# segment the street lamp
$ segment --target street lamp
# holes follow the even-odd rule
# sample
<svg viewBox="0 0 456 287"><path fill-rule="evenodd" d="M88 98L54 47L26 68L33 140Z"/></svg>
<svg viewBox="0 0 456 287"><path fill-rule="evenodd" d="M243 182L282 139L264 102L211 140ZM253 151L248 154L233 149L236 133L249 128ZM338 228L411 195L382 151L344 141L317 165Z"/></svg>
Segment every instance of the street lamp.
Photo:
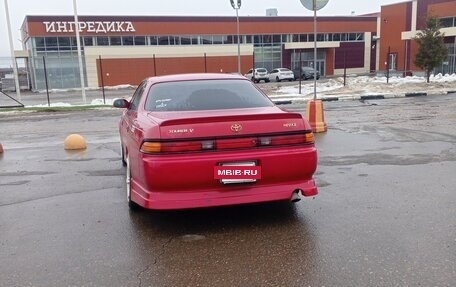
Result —
<svg viewBox="0 0 456 287"><path fill-rule="evenodd" d="M20 87L17 64L14 51L14 47L12 39L12 35L11 28L8 4L7 0L4 0L5 11L6 17L7 26L8 34L10 49L11 56L13 63L13 72L15 80L15 84L16 94L20 102L21 100Z"/></svg>
<svg viewBox="0 0 456 287"><path fill-rule="evenodd" d="M239 19L238 10L240 9L241 5L241 0L237 0L236 2L236 4L234 0L230 0L231 5L234 10L235 8L236 13L237 27L237 50L238 69L238 73L241 74L241 70L240 53L240 36L239 23Z"/></svg>
<svg viewBox="0 0 456 287"><path fill-rule="evenodd" d="M327 4L329 0L300 0L303 6L309 10L315 11L314 12L314 67L313 67L315 71L314 74L314 100L316 100L316 83L317 61L317 20L316 11L321 9L322 8Z"/></svg>
<svg viewBox="0 0 456 287"><path fill-rule="evenodd" d="M84 76L83 67L82 56L80 39L78 15L77 10L77 5L76 0L73 0L74 17L76 37L77 46L77 50L79 67L80 80L81 86L81 90L83 102L85 105L86 101L85 83Z"/></svg>
<svg viewBox="0 0 456 287"><path fill-rule="evenodd" d="M327 126L324 121L323 104L321 100L316 100L317 74L317 16L316 11L321 9L327 4L329 0L299 0L306 9L314 11L314 75L314 91L313 100L308 102L307 107L307 117L312 128L313 132L324 132L327 130Z"/></svg>

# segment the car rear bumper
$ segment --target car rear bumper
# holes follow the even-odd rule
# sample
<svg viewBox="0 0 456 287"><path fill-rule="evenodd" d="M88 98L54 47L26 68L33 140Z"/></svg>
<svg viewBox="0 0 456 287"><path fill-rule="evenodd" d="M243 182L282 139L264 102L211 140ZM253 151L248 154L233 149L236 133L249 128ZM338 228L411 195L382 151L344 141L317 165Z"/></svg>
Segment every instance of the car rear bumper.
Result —
<svg viewBox="0 0 456 287"><path fill-rule="evenodd" d="M280 75L278 76L280 80L294 80L294 75L289 75L291 76L285 75Z"/></svg>
<svg viewBox="0 0 456 287"><path fill-rule="evenodd" d="M311 179L306 181L276 185L266 186L255 186L255 184L233 184L225 186L215 190L195 191L190 193L170 192L155 192L147 190L138 185L133 181L134 190L131 195L131 199L143 207L149 209L161 210L197 208L254 203L291 200L294 192L300 190L302 195L307 197L317 195L318 191L314 180Z"/></svg>
<svg viewBox="0 0 456 287"><path fill-rule="evenodd" d="M315 171L317 162L317 154L314 145L303 147L277 150L265 148L261 150L253 151L195 154L191 155L159 156L143 155L140 164L140 176L132 177L132 200L145 208L154 209L175 209L205 207L272 201L287 200L291 198L294 191L302 190L302 196L313 196L317 194L317 188L312 177ZM246 183L224 184L214 177L214 167L224 163L249 162L255 161L261 168L261 178L253 183Z"/></svg>

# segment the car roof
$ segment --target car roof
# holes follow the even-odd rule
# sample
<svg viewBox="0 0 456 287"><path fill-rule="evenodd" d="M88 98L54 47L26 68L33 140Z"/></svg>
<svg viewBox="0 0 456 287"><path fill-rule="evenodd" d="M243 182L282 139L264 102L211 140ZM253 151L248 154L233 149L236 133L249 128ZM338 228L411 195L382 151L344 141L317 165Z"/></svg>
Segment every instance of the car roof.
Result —
<svg viewBox="0 0 456 287"><path fill-rule="evenodd" d="M202 80L206 80L229 79L234 79L247 80L244 76L236 74L213 73L188 73L186 74L177 74L158 76L151 77L147 78L147 81L154 83L166 82L181 81Z"/></svg>

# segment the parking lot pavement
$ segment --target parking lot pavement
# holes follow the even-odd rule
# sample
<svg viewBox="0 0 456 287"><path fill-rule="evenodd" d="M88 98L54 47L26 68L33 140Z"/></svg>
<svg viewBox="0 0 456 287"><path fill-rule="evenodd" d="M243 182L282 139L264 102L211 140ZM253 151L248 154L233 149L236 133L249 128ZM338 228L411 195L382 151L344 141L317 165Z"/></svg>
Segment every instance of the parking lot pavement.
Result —
<svg viewBox="0 0 456 287"><path fill-rule="evenodd" d="M0 141L6 150L0 157L0 257L5 264L0 264L0 286L453 286L456 280L456 178L453 174L456 169L456 98L450 95L432 97L392 99L373 101L330 102L324 105L328 132L316 135L316 143L319 153L319 164L316 176L320 194L295 204L269 204L173 212L128 212L125 196L124 169L121 164L116 124L121 111L114 109L45 113L0 113ZM88 149L69 153L63 149L63 140L68 134L76 132L87 137ZM286 105L287 109L303 112L301 105Z"/></svg>

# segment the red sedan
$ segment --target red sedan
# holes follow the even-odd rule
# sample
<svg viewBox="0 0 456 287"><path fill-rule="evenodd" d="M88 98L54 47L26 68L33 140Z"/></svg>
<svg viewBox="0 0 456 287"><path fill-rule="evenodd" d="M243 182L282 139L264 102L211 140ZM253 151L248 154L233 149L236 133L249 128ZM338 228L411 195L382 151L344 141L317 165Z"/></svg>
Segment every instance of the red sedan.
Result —
<svg viewBox="0 0 456 287"><path fill-rule="evenodd" d="M130 101L119 99L114 102L114 107L125 108L119 124L122 160L126 167L127 198L130 208L142 207L150 209L180 209L286 200L297 201L301 196L316 196L317 188L313 178L317 163L317 153L310 125L300 114L285 111L274 105L269 98L244 76L224 74L183 74L147 78L138 87Z"/></svg>

